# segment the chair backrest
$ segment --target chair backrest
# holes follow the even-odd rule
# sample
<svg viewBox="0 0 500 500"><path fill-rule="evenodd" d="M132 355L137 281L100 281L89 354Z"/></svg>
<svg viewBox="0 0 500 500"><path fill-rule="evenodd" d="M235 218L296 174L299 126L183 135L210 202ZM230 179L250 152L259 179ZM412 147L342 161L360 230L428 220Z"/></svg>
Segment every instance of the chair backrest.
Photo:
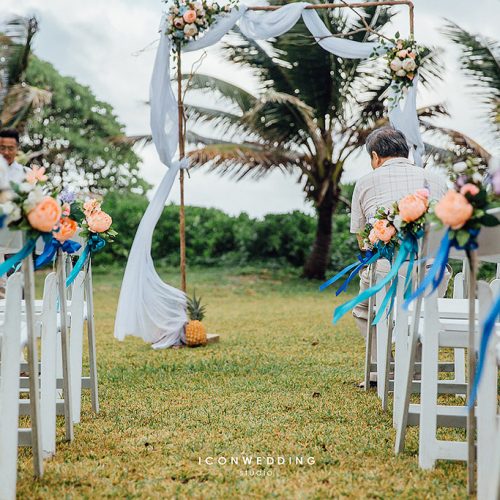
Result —
<svg viewBox="0 0 500 500"><path fill-rule="evenodd" d="M0 253L3 254L15 253L22 249L23 245L23 239L21 231L12 231L6 227L0 228Z"/></svg>

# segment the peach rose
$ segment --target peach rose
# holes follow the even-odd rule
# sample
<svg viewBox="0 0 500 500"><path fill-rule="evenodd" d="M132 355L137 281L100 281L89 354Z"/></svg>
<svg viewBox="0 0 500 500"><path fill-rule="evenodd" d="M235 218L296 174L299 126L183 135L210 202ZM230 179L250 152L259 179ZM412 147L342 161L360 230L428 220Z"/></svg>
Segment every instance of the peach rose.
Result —
<svg viewBox="0 0 500 500"><path fill-rule="evenodd" d="M27 217L30 224L33 228L42 232L51 232L58 223L62 214L62 209L58 202L53 198L49 196L45 196L28 214Z"/></svg>
<svg viewBox="0 0 500 500"><path fill-rule="evenodd" d="M53 237L62 243L72 238L76 234L78 227L77 222L67 217L62 217L60 221L59 231L53 232Z"/></svg>
<svg viewBox="0 0 500 500"><path fill-rule="evenodd" d="M428 207L428 203L427 199L420 196L416 194L410 194L401 199L398 203L399 210L401 219L405 222L412 222L416 220L422 216L426 211Z"/></svg>
<svg viewBox="0 0 500 500"><path fill-rule="evenodd" d="M415 195L424 199L428 200L430 193L428 189L426 188L420 188L422 189L418 189L415 191Z"/></svg>
<svg viewBox="0 0 500 500"><path fill-rule="evenodd" d="M473 213L473 208L464 195L453 190L449 190L437 204L435 208L436 216L442 221L444 225L449 226L454 230L459 229L470 219Z"/></svg>
<svg viewBox="0 0 500 500"><path fill-rule="evenodd" d="M83 206L84 212L86 216L87 217L95 211L100 211L100 206L101 206L100 202L96 199L93 198L86 201Z"/></svg>
<svg viewBox="0 0 500 500"><path fill-rule="evenodd" d="M195 21L197 17L196 11L192 10L188 10L183 14L183 18L186 23L190 24L194 22L196 22Z"/></svg>
<svg viewBox="0 0 500 500"><path fill-rule="evenodd" d="M112 223L112 218L106 213L102 211L98 211L93 213L87 217L87 221L90 231L97 233L101 233L107 231L110 227Z"/></svg>
<svg viewBox="0 0 500 500"><path fill-rule="evenodd" d="M378 239L373 228L372 228L369 234L368 238L369 242L373 245L378 241Z"/></svg>
<svg viewBox="0 0 500 500"><path fill-rule="evenodd" d="M387 244L396 233L395 227L386 220L384 219L382 220L378 220L375 222L373 227L374 235L377 239Z"/></svg>
<svg viewBox="0 0 500 500"><path fill-rule="evenodd" d="M467 183L460 189L460 193L465 196L467 194L474 196L478 194L480 190L477 186L471 183Z"/></svg>

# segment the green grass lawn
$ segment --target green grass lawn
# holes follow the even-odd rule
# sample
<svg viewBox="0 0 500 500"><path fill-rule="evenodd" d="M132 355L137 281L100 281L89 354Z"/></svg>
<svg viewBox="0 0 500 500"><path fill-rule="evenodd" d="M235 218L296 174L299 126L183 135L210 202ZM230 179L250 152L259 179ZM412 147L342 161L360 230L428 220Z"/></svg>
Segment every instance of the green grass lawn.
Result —
<svg viewBox="0 0 500 500"><path fill-rule="evenodd" d="M306 498L347 497L391 498L397 495L409 498L450 498L466 496L465 465L441 462L434 471L420 471L417 462L418 430L409 430L407 452L396 459L393 453L394 434L391 412L383 413L375 392L364 393L355 386L362 379L364 346L351 317L344 318L335 328L330 322L336 300L333 292L317 292L318 285L283 271L218 269L192 270L187 280L206 301L208 312L206 323L210 332L221 334L221 342L203 348L155 351L138 339L128 338L123 344L113 339L113 324L121 277L117 271L95 275L98 362L101 411L97 417L91 411L89 394L85 391L81 424L75 427L75 441L70 444L63 442L63 420L58 420L58 447L56 456L45 463L45 476L33 482L29 450L20 451L18 490L19 498L237 498ZM243 455L266 457L313 457L314 465L206 465L206 457L239 457ZM163 272L169 283L178 284L176 270Z"/></svg>

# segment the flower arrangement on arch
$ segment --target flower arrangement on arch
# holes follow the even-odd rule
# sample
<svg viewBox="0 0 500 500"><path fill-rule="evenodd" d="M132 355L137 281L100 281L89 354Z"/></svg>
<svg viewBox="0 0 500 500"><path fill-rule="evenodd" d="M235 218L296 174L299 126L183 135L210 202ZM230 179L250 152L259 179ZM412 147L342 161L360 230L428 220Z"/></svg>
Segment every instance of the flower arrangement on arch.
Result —
<svg viewBox="0 0 500 500"><path fill-rule="evenodd" d="M168 11L167 18L167 29L166 34L174 41L176 45L180 45L196 39L215 22L217 16L228 12L232 9L233 1L224 6L220 6L217 2L210 3L205 0L190 1L182 0L174 0Z"/></svg>
<svg viewBox="0 0 500 500"><path fill-rule="evenodd" d="M380 43L385 52L385 56L392 80L391 88L394 94L388 98L393 106L397 104L404 94L405 89L411 87L424 57L429 53L428 49L420 45L412 38L402 39L398 31L393 39L386 40L382 38ZM374 55L382 55L375 48Z"/></svg>

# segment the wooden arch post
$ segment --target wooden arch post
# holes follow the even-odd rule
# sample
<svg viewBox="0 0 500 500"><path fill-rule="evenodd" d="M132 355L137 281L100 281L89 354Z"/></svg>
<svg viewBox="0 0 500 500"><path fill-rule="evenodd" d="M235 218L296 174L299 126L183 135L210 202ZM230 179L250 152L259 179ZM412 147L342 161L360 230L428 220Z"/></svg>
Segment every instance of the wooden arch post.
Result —
<svg viewBox="0 0 500 500"><path fill-rule="evenodd" d="M352 3L348 3L344 1L340 3L331 3L308 5L306 9L320 10L325 9L347 8L351 9L375 6L389 6L406 5L409 9L409 29L412 37L414 34L414 6L412 1L408 0L386 0L384 1L372 1ZM180 213L179 217L180 245L180 262L181 288L185 293L187 289L186 270L186 250L185 227L184 179L184 171L182 168L179 175L180 183ZM181 43L177 43L177 87L178 109L178 127L179 149L179 159L182 160L185 156L185 124L184 107L182 91L181 47ZM248 10L255 11L270 11L277 10L285 5L270 5L268 6L254 6L248 7Z"/></svg>

